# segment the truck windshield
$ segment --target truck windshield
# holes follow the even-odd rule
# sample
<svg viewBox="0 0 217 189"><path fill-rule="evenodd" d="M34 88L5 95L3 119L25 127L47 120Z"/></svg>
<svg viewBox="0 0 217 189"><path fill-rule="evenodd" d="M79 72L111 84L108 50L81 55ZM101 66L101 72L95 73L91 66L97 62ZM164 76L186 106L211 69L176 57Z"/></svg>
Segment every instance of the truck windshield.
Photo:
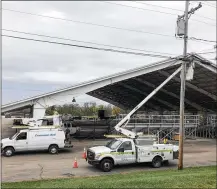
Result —
<svg viewBox="0 0 217 189"><path fill-rule="evenodd" d="M107 147L113 150L117 148L122 142L119 140L115 140L117 139L110 141L109 141L106 146Z"/></svg>

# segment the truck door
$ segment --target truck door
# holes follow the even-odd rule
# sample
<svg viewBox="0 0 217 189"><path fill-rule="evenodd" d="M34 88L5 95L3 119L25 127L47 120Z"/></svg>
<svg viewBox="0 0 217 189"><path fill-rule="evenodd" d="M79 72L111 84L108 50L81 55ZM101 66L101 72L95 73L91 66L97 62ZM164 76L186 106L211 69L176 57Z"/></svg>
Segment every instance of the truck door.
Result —
<svg viewBox="0 0 217 189"><path fill-rule="evenodd" d="M16 151L24 151L28 150L28 143L27 132L21 132L16 138L14 141L14 146Z"/></svg>
<svg viewBox="0 0 217 189"><path fill-rule="evenodd" d="M135 163L136 161L136 155L135 148L132 143L131 141L127 141L123 142L119 148L119 150L117 151L119 151L118 155L119 157L118 159L120 160L120 164L126 164Z"/></svg>

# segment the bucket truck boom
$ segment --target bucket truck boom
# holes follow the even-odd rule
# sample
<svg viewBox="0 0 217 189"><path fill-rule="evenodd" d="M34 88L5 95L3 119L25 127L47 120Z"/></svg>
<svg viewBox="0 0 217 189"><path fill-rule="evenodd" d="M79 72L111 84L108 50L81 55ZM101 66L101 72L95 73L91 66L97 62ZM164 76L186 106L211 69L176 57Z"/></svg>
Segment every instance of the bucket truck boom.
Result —
<svg viewBox="0 0 217 189"><path fill-rule="evenodd" d="M131 116L140 108L154 95L166 84L179 72L181 71L181 67L180 67L170 76L161 84L154 90L142 101L129 113L115 126L116 131L117 131L126 136L132 138L132 139L137 138L137 137L136 133L135 133L124 128L123 127L127 125L129 121Z"/></svg>
<svg viewBox="0 0 217 189"><path fill-rule="evenodd" d="M146 136L142 136L138 137L139 135L135 133L124 128L123 127L127 125L129 121L131 116L140 108L155 94L170 80L179 72L181 71L181 67L180 67L160 85L154 90L143 100L123 119L115 126L116 131L117 131L126 136L127 137L116 138L109 142L104 146L96 146L89 148L86 153L87 155L86 161L91 165L98 166L102 169L100 170L107 172L112 170L113 166L118 165L124 165L128 164L137 163L151 162L153 167L157 168L161 166L163 162L168 162L170 160L178 159L179 153L179 147L175 145L169 144L159 144L153 143L153 139L150 139L150 137L146 138Z"/></svg>

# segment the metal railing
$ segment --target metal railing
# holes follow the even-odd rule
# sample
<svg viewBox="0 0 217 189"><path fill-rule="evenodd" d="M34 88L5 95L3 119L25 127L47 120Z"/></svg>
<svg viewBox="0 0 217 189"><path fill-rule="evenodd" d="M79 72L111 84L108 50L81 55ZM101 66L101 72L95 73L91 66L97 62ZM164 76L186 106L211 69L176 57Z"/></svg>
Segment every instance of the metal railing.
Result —
<svg viewBox="0 0 217 189"><path fill-rule="evenodd" d="M139 115L134 115L130 120L127 126L146 127L168 127L179 127L180 120L180 116L178 115L147 115L141 114ZM200 122L200 116L198 115L185 115L184 118L185 123L185 127L195 127L199 126ZM116 119L117 122L124 118L127 115L123 114L120 114Z"/></svg>
<svg viewBox="0 0 217 189"><path fill-rule="evenodd" d="M217 126L217 115L210 115L208 116L207 117L207 126L213 126L213 127Z"/></svg>

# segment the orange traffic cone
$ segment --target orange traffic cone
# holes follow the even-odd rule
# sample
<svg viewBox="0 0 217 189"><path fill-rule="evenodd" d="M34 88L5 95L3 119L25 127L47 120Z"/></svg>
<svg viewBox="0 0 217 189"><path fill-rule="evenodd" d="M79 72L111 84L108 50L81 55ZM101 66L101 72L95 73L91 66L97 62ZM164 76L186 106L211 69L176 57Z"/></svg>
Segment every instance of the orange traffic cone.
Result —
<svg viewBox="0 0 217 189"><path fill-rule="evenodd" d="M76 159L76 157L73 165L73 168L78 168L78 164Z"/></svg>
<svg viewBox="0 0 217 189"><path fill-rule="evenodd" d="M85 159L86 159L86 151L84 147L84 153L83 151L82 158Z"/></svg>

